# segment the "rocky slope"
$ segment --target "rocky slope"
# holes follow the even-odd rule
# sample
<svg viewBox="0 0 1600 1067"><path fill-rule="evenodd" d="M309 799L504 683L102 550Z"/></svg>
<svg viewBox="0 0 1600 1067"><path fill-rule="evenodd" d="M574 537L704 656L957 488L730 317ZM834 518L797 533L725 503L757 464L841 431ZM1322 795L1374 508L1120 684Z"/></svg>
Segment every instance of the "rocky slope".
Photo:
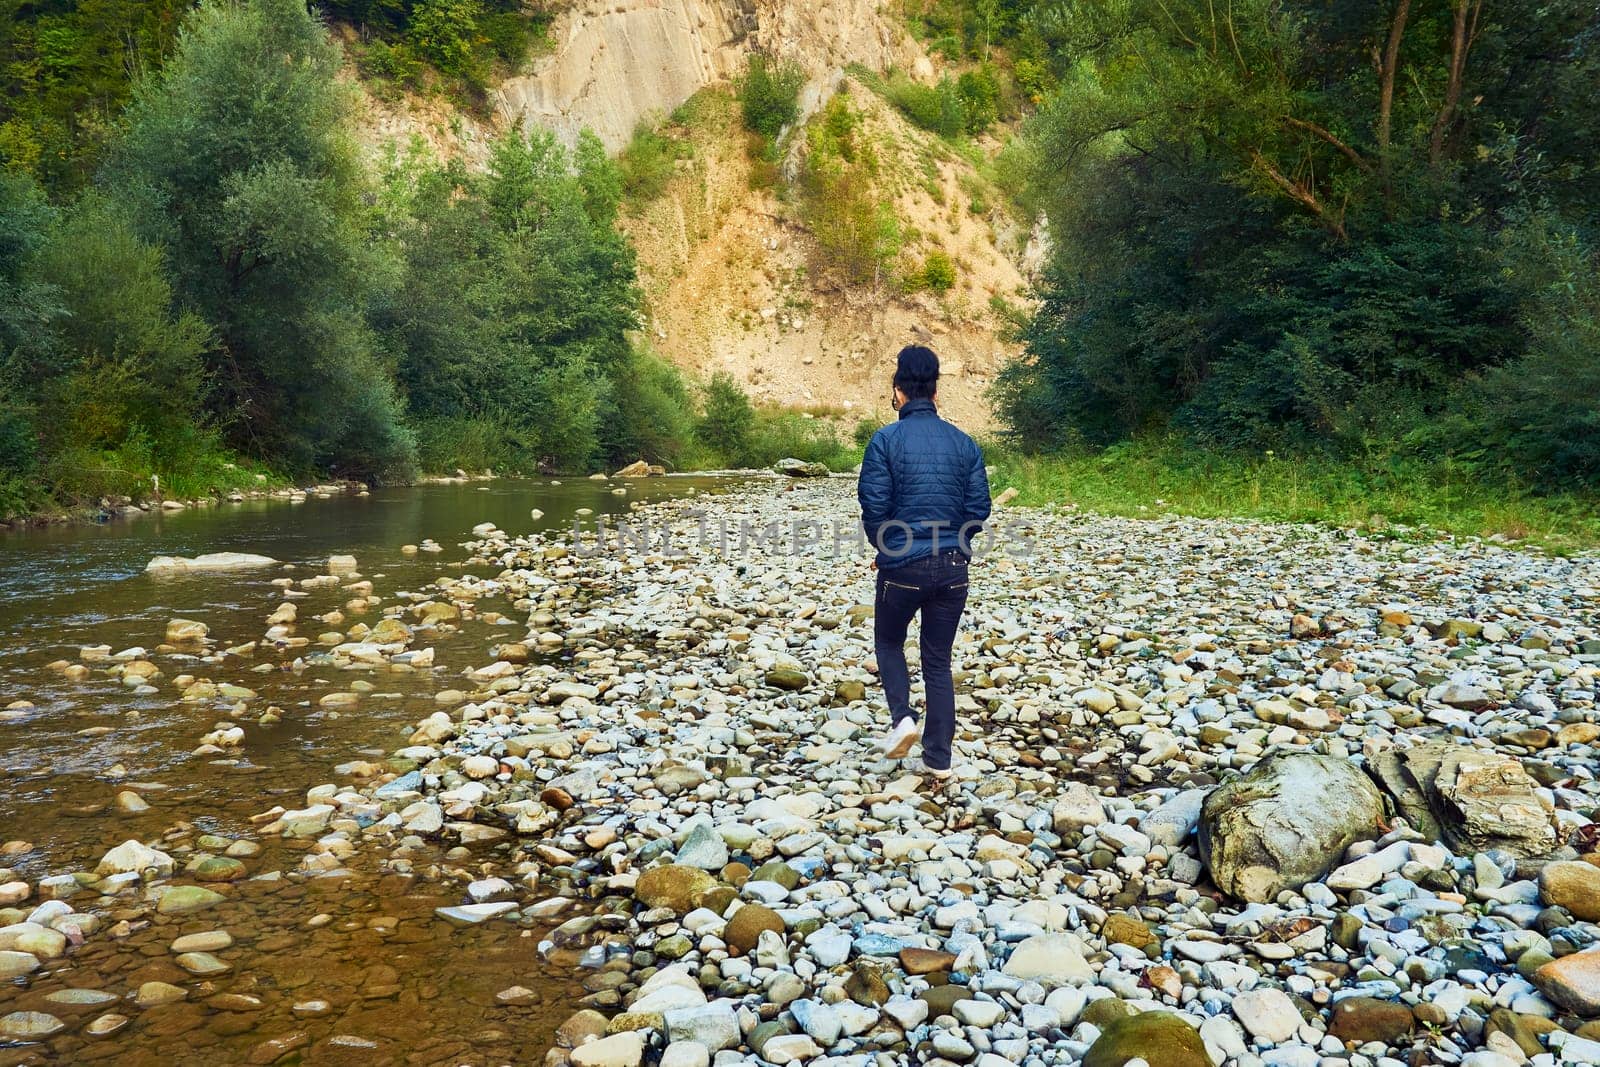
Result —
<svg viewBox="0 0 1600 1067"><path fill-rule="evenodd" d="M947 359L942 398L947 413L975 429L991 423L986 393L997 367L1017 350L1000 338L990 299L1025 302L1026 233L1003 213L998 193L975 199L972 190L988 187L971 160L911 124L845 73L852 63L877 72L893 67L933 78L934 66L897 21L868 0L834 0L812 4L751 0L624 1L573 5L550 31L557 47L495 91L493 119L474 119L430 98L366 99L362 128L371 151L419 137L439 155L481 165L494 133L513 123L546 125L568 140L589 127L614 151L626 145L641 122L660 123L692 97L703 120L682 134L693 150L664 196L635 212L625 225L639 250L641 275L649 300L648 337L661 353L698 376L726 370L758 400L793 406L828 408L850 425L864 413L887 419L888 363L897 347L915 341L932 344ZM809 117L843 87L858 102L891 171L911 176L881 190L905 231L916 235L906 255L942 250L959 266L957 288L941 296L903 296L891 286L840 288L815 271L816 250L788 189L753 188L749 147L729 105L729 82L756 49L797 61L809 76L800 104ZM795 134L786 170L792 179L803 137Z"/></svg>
<svg viewBox="0 0 1600 1067"><path fill-rule="evenodd" d="M1001 325L990 303L996 296L1014 304L1026 300L1026 282L1017 265L1016 235L1008 244L1000 199L969 162L927 131L918 130L867 88L845 77L834 91L845 91L882 163L874 196L889 204L908 238L899 263L911 267L932 251L943 251L956 266L956 285L947 293L902 294L892 282L847 288L832 279L793 199L776 190L752 188L751 165L731 99L713 94L697 99L696 122L682 134L694 147L664 196L627 219L649 298L651 342L661 353L703 377L720 371L732 374L756 398L774 403L842 409L850 419L866 414L889 418L888 392L893 353L905 343L930 343L944 358L940 407L964 425L983 427L990 421L986 392L998 367L1017 350L997 335Z"/></svg>

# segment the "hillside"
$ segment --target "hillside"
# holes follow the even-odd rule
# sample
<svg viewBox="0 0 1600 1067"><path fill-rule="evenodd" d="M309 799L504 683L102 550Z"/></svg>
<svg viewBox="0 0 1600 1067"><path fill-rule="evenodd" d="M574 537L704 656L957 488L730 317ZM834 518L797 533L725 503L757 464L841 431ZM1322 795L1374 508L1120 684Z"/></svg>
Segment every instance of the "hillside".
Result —
<svg viewBox="0 0 1600 1067"><path fill-rule="evenodd" d="M959 152L936 135L916 127L848 71L908 70L931 82L936 67L902 27L862 0L832 0L822 4L693 2L574 5L556 18L549 32L553 46L491 92L492 117L473 116L434 98L408 93L366 94L361 133L370 153L420 136L439 156L482 166L493 134L511 122L547 126L570 144L584 128L594 131L612 154L625 153L641 129L670 146L673 174L644 197L630 196L622 224L635 245L647 301L649 341L658 352L699 378L726 371L758 402L826 411L852 424L863 413L887 418L887 360L899 346L916 341L932 344L947 361L943 397L947 412L968 425L992 424L985 392L1014 348L1000 338L995 302L1022 303L1027 284L1019 265L1027 236L1001 209L1002 198L980 174L981 147ZM956 268L949 291L911 293L888 277L873 284L846 284L831 276L797 202L797 180L805 168L806 129L788 130L779 180L762 180L763 163L740 124L731 84L756 50L794 62L807 76L800 98L803 128L839 93L846 93L881 164L870 195L891 207L902 237L897 264L910 272L931 252L942 252Z"/></svg>

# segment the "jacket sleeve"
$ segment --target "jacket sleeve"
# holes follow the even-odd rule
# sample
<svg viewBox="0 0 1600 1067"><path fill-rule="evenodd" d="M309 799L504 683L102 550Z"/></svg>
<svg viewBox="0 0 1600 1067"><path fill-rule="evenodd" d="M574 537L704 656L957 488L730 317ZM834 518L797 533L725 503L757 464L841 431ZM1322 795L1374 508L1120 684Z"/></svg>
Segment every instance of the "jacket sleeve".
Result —
<svg viewBox="0 0 1600 1067"><path fill-rule="evenodd" d="M868 542L875 548L881 549L879 538L883 527L893 516L894 486L887 445L881 430L872 437L865 451L858 486L858 498L862 513L862 522Z"/></svg>
<svg viewBox="0 0 1600 1067"><path fill-rule="evenodd" d="M990 516L992 508L991 493L982 449L974 443L972 464L968 478L964 501L965 523L977 523L980 527Z"/></svg>

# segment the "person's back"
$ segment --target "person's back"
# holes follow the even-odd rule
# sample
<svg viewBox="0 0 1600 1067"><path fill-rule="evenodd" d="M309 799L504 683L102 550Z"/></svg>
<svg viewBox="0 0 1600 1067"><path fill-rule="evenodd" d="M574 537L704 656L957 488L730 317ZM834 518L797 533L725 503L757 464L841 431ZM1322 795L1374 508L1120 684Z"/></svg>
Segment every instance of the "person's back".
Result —
<svg viewBox="0 0 1600 1067"><path fill-rule="evenodd" d="M981 451L968 435L939 417L935 408L939 360L929 349L913 345L901 351L893 384L900 420L876 432L864 455L858 490L864 532L877 551L874 641L878 665L893 723L882 749L892 758L903 758L918 738L917 717L909 702L909 675L903 651L911 617L922 613L920 641L927 707L927 729L922 733L924 765L938 776L948 775L954 730L954 696L950 665L951 647L967 597L972 540L990 514L990 493Z"/></svg>

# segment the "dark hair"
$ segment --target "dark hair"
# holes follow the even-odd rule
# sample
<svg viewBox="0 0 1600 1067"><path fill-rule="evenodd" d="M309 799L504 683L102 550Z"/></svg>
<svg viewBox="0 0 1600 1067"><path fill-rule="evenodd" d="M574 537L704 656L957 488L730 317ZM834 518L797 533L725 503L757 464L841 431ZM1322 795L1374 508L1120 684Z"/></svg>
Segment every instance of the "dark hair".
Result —
<svg viewBox="0 0 1600 1067"><path fill-rule="evenodd" d="M892 384L901 391L908 400L932 398L936 392L939 375L939 361L937 355L929 348L919 345L909 345L898 353L897 365Z"/></svg>

